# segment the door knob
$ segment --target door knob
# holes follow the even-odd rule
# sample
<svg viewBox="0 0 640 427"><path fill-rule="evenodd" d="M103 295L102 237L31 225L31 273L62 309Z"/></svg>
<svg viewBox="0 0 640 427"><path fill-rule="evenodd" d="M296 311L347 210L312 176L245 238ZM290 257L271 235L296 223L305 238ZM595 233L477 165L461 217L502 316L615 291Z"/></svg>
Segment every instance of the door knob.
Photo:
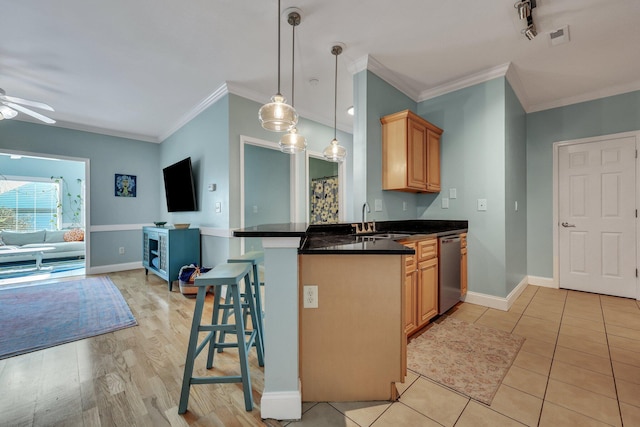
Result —
<svg viewBox="0 0 640 427"><path fill-rule="evenodd" d="M562 222L561 225L566 228L572 227L576 227L575 224L570 224L566 222Z"/></svg>

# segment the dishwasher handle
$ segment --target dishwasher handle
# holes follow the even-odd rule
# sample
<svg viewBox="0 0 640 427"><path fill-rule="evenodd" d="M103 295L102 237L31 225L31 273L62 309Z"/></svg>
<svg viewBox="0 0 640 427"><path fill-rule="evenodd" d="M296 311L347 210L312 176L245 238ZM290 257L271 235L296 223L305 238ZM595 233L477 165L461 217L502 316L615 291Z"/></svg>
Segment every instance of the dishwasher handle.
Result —
<svg viewBox="0 0 640 427"><path fill-rule="evenodd" d="M442 237L440 238L440 242L443 244L449 243L453 243L461 240L459 236L451 236L449 237Z"/></svg>

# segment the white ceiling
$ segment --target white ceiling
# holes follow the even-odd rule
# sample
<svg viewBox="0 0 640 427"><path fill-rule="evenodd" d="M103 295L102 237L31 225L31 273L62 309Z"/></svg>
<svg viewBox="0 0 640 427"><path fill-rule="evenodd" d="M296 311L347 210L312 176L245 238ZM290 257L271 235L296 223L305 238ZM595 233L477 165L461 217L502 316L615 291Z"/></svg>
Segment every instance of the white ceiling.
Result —
<svg viewBox="0 0 640 427"><path fill-rule="evenodd" d="M0 40L0 86L9 95L45 102L57 110L49 114L60 126L157 142L167 137L224 88L263 104L277 91L277 0L120 0L98 1L74 0L41 1L29 0L2 0L2 36ZM520 33L525 24L519 20L512 0L282 0L282 10L294 6L302 10L302 22L296 30L295 106L302 116L333 126L333 76L335 63L329 49L336 40L347 44L339 60L338 128L349 130L353 125L345 109L352 104L352 73L368 67L417 101L501 73L511 64L508 76L527 112L640 89L640 0L539 0L533 16L540 35L530 42ZM282 19L282 94L291 97L291 27ZM548 33L569 24L570 43L551 47ZM320 80L315 87L308 82L313 78ZM27 120L22 113L16 118Z"/></svg>

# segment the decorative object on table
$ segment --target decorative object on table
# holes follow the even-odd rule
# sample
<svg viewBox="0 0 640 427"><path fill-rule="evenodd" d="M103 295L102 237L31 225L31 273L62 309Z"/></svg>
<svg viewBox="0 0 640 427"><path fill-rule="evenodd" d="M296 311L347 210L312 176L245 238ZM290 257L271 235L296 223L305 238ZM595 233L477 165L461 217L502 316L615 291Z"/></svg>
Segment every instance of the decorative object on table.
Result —
<svg viewBox="0 0 640 427"><path fill-rule="evenodd" d="M207 272L212 268L201 267L194 263L195 264L186 265L181 268L178 275L180 290L183 296L194 298L196 297L198 287L194 286L195 278L199 276L203 273Z"/></svg>
<svg viewBox="0 0 640 427"><path fill-rule="evenodd" d="M154 221L154 224L158 227L162 228L167 222L165 221Z"/></svg>
<svg viewBox="0 0 640 427"><path fill-rule="evenodd" d="M185 229L189 228L190 224L191 223L176 223L175 225L174 223L174 228L177 229Z"/></svg>
<svg viewBox="0 0 640 427"><path fill-rule="evenodd" d="M119 174L115 174L115 197L136 197L137 181L137 177L134 175Z"/></svg>
<svg viewBox="0 0 640 427"><path fill-rule="evenodd" d="M30 283L3 286L0 290L0 325L0 359L34 351L138 325L121 293L108 277L101 276L77 280Z"/></svg>
<svg viewBox="0 0 640 427"><path fill-rule="evenodd" d="M468 323L449 317L443 321L434 325L424 333L410 342L407 348L407 368L482 403L489 405L517 355L525 339L503 331Z"/></svg>
<svg viewBox="0 0 640 427"><path fill-rule="evenodd" d="M317 178L311 180L311 209L310 224L316 224L338 223L339 218L339 213L338 176Z"/></svg>

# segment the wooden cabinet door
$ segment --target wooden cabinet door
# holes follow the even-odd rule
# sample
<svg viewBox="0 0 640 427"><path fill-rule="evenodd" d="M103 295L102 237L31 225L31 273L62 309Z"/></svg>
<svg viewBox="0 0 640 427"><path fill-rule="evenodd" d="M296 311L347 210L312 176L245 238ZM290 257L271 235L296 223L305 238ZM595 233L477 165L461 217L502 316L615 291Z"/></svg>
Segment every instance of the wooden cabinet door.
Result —
<svg viewBox="0 0 640 427"><path fill-rule="evenodd" d="M426 139L426 172L427 176L426 179L426 190L429 192L438 192L441 190L440 175L440 136L431 130L427 130Z"/></svg>
<svg viewBox="0 0 640 427"><path fill-rule="evenodd" d="M467 248L463 247L461 250L460 271L461 277L461 297L465 296L467 292Z"/></svg>
<svg viewBox="0 0 640 427"><path fill-rule="evenodd" d="M418 264L418 327L421 327L438 314L438 259L434 258L426 261L423 261Z"/></svg>
<svg viewBox="0 0 640 427"><path fill-rule="evenodd" d="M427 188L427 172L426 168L427 156L427 148L426 144L427 138L427 129L421 124L412 120L408 120L408 134L407 149L408 155L407 182L407 186L413 189L425 191Z"/></svg>
<svg viewBox="0 0 640 427"><path fill-rule="evenodd" d="M405 321L405 333L408 335L417 329L417 313L416 309L417 293L417 270L413 269L412 271L406 271L405 280L404 284L405 288L405 299L404 303Z"/></svg>

